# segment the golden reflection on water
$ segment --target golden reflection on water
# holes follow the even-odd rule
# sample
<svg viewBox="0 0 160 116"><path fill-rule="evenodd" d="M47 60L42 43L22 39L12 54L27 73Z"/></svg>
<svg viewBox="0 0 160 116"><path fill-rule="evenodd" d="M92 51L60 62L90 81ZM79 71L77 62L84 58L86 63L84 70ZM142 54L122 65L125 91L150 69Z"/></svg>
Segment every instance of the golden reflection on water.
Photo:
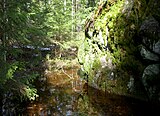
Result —
<svg viewBox="0 0 160 116"><path fill-rule="evenodd" d="M42 88L38 88L40 89L44 92L43 93L37 100L32 102L28 105L24 115L31 116L54 116L66 116L73 115L73 113L77 111L78 98L83 89L84 81L80 80L78 74L77 76L77 72L79 68L79 66L73 66L73 67L59 70L61 71L50 72L45 75L46 77L46 83Z"/></svg>
<svg viewBox="0 0 160 116"><path fill-rule="evenodd" d="M33 102L29 103L24 114L24 116L137 116L148 115L147 111L153 110L147 107L151 105L146 102L147 101L143 101L127 96L119 95L106 90L107 91L103 91L88 85L83 81L81 80L77 74L77 72L79 68L79 66L73 66L70 68L64 68L58 71L52 72L46 74L46 81L44 85L40 86L40 97L35 101L31 101Z"/></svg>

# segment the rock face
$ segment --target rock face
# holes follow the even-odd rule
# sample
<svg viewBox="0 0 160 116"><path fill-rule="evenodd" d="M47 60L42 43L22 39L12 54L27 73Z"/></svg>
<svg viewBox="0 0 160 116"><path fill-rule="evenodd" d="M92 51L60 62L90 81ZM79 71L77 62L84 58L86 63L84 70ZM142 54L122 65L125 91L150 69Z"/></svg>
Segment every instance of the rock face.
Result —
<svg viewBox="0 0 160 116"><path fill-rule="evenodd" d="M107 90L114 92L120 92L121 89L127 91L127 89L134 91L133 93L139 94L143 91L148 96L149 100L156 102L160 102L160 14L159 16L160 8L160 0L121 0L119 1L109 0L107 1L103 1L90 19L86 21L85 32L85 36L84 42L80 48L79 47L78 57L82 67L82 71L84 71L87 76L89 82L99 88ZM137 83L142 85L140 87ZM134 82L130 82L131 79Z"/></svg>
<svg viewBox="0 0 160 116"><path fill-rule="evenodd" d="M159 61L160 59L159 60L160 52L160 29L158 21L155 21L157 20L153 17L149 17L151 18L146 18L146 19L142 24L140 28L140 38L142 39L142 43L141 54L143 57L145 59L153 61Z"/></svg>
<svg viewBox="0 0 160 116"><path fill-rule="evenodd" d="M145 60L149 60L147 61L151 63L145 68L145 69L143 73L142 80L144 86L147 92L149 99L155 102L158 101L160 102L160 84L159 86L160 80L160 29L159 22L153 17L148 17L150 18L146 18L146 19L142 24L140 28L140 36L142 40L141 54Z"/></svg>
<svg viewBox="0 0 160 116"><path fill-rule="evenodd" d="M154 64L147 66L144 71L142 78L142 81L147 92L149 99L153 101L154 102L160 101L160 83L159 85L160 79L160 64Z"/></svg>

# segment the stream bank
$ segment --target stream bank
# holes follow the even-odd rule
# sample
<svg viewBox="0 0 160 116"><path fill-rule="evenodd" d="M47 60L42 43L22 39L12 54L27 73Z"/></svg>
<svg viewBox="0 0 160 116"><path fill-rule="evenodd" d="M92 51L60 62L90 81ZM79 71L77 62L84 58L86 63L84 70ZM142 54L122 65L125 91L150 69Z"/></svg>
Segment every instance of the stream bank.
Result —
<svg viewBox="0 0 160 116"><path fill-rule="evenodd" d="M79 47L78 56L79 63L81 64L81 78L86 79L90 86L94 86L96 88L101 89L105 91L107 89L114 93L123 95L128 94L137 98L150 101L156 103L160 103L160 88L159 84L160 76L160 18L159 14L160 4L158 0L105 0L100 3L98 7L86 21L85 28L85 37L83 40L83 44Z"/></svg>
<svg viewBox="0 0 160 116"><path fill-rule="evenodd" d="M110 85L106 85L106 89L104 90L96 87L87 83L87 80L82 79L79 74L79 72L80 66L76 57L72 59L68 60L66 56L66 60L57 58L59 59L48 59L47 61L52 64L45 72L44 77L39 78L39 79L40 80L36 81L36 86L38 90L39 97L34 101L28 102L22 115L27 116L34 116L32 115L39 116L136 116L149 115L153 115L158 112L157 111L155 104L154 105L147 101L143 99L136 98L132 96L126 95L122 95L122 94L115 91L110 88ZM112 82L112 86L117 83L117 80L113 80L112 78L108 80L108 84Z"/></svg>

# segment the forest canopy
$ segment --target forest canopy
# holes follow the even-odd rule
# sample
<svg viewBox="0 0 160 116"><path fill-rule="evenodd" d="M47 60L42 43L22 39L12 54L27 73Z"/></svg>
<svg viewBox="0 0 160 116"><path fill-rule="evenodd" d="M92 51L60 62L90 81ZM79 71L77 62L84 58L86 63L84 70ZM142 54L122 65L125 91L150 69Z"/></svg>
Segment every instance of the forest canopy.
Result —
<svg viewBox="0 0 160 116"><path fill-rule="evenodd" d="M21 96L22 99L28 99L33 100L37 95L36 90L33 84L34 80L41 75L38 71L41 69L35 71L35 67L41 65L42 58L43 54L41 52L48 46L52 47L56 45L61 45L61 41L66 41L74 39L76 34L83 30L83 26L88 15L94 8L99 1L97 0L37 0L23 0L19 1L15 0L1 0L0 3L0 53L1 51L0 60L0 82L1 96L6 93L11 92L15 93L17 95ZM36 58L33 56L38 56Z"/></svg>

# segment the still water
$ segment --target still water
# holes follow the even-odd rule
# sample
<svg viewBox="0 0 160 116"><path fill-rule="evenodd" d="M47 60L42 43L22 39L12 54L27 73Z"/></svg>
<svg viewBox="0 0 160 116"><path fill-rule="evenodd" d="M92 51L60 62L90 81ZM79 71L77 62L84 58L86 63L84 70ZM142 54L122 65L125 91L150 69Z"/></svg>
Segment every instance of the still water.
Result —
<svg viewBox="0 0 160 116"><path fill-rule="evenodd" d="M39 82L37 82L37 86L39 89L39 95L40 95L36 100L29 103L28 104L25 111L23 112L23 116L144 116L153 115L158 112L155 112L155 105L153 105L145 101L134 98L130 96L126 96L120 95L106 91L103 91L88 85L85 81L81 80L77 74L77 72L79 68L78 66L73 66L69 68L63 68L58 71L48 72L43 78L39 79Z"/></svg>

